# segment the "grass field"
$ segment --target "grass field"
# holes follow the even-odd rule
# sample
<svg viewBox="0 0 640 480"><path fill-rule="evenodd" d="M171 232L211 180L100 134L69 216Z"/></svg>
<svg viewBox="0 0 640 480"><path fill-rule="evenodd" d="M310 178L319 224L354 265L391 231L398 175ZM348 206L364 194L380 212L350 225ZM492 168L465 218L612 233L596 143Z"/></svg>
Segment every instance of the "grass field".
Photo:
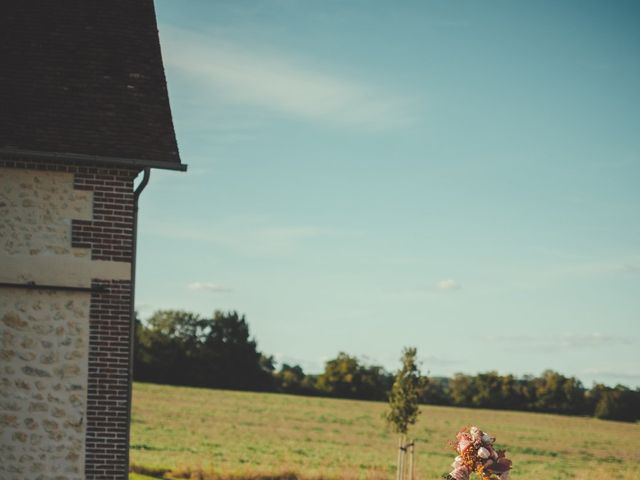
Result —
<svg viewBox="0 0 640 480"><path fill-rule="evenodd" d="M189 470L211 471L211 478L249 478L293 472L304 478L354 478L373 479L392 478L395 467L397 436L387 429L382 417L387 407L383 403L173 387L135 383L134 390L130 462L142 472L169 470L178 478L189 478ZM496 436L498 447L506 449L514 463L511 479L610 479L623 480L640 479L640 425L543 414L422 406L422 416L412 432L417 442L417 473L419 479L436 479L448 471L454 456L447 443L463 425L476 424Z"/></svg>

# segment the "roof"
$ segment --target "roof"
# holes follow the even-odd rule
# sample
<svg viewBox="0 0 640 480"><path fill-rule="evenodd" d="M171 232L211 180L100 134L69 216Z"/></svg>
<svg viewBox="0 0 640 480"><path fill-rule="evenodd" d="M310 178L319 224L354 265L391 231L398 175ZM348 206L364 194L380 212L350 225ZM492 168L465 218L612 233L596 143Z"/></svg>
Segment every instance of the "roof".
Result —
<svg viewBox="0 0 640 480"><path fill-rule="evenodd" d="M184 170L187 166L181 165L171 114L159 42L153 0L68 0L52 2L37 0L3 2L0 14L0 153L14 153L51 158L70 158Z"/></svg>

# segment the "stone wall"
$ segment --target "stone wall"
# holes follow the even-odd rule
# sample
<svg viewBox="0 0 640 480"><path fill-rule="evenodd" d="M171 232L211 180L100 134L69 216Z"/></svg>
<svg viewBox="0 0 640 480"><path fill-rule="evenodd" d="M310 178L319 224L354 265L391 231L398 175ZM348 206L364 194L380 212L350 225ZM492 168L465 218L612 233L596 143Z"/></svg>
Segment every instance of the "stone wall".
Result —
<svg viewBox="0 0 640 480"><path fill-rule="evenodd" d="M0 289L0 474L1 480L26 479L125 479L127 475L130 342L131 269L133 230L133 179L139 170L89 167L69 163L10 160L0 158L0 280L5 286ZM27 288L28 281L47 288ZM20 284L25 286L7 288L7 284Z"/></svg>
<svg viewBox="0 0 640 480"><path fill-rule="evenodd" d="M68 479L84 478L84 444L87 387L89 294L85 293L6 289L0 292L0 327L2 331L2 377L0 385L0 459L0 478L45 478Z"/></svg>
<svg viewBox="0 0 640 480"><path fill-rule="evenodd" d="M102 197L104 192L96 193L86 186L85 179L72 171L53 171L15 168L0 168L0 266L0 281L15 282L37 281L42 284L57 284L63 281L66 286L89 286L93 278L102 278L128 280L130 276L130 263L94 259L91 245L80 245L73 236L72 226L76 222L91 224L93 219L94 196Z"/></svg>

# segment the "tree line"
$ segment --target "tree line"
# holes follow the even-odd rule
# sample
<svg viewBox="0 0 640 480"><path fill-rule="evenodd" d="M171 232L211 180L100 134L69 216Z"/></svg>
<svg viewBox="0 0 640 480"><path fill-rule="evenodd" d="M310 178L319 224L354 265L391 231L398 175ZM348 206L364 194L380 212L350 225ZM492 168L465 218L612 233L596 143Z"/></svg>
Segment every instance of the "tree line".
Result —
<svg viewBox="0 0 640 480"><path fill-rule="evenodd" d="M322 374L306 374L299 365L284 364L277 368L273 357L259 351L255 340L251 337L248 324L244 316L237 313L216 311L210 319L185 311L165 310L157 312L144 322L136 318L134 352L134 379L138 381L187 386L273 392L367 400L387 400L394 381L394 375L380 366L365 364L356 357L343 352L325 363ZM421 382L420 402L428 404L594 416L598 418L633 422L640 419L640 389L633 390L621 385L612 388L598 383L587 390L578 379L548 370L537 376L518 377L489 372L474 375L456 374L452 378L424 377Z"/></svg>

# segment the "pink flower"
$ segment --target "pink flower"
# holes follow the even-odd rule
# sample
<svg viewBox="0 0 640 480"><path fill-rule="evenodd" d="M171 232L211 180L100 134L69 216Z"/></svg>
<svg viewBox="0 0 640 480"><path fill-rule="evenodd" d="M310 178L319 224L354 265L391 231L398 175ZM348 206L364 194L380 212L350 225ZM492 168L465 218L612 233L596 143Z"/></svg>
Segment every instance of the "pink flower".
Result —
<svg viewBox="0 0 640 480"><path fill-rule="evenodd" d="M506 458L504 450L496 450L494 447L495 438L484 432L475 426L465 428L456 434L455 448L459 454L451 465L453 469L446 477L450 480L469 480L475 470L478 469L485 472L483 478L488 477L497 480L508 480L512 462ZM467 464L463 463L468 460Z"/></svg>
<svg viewBox="0 0 640 480"><path fill-rule="evenodd" d="M463 453L472 445L472 441L467 439L460 439L458 443L458 452L462 454Z"/></svg>
<svg viewBox="0 0 640 480"><path fill-rule="evenodd" d="M450 477L455 480L469 480L470 476L470 472L469 471L466 467L463 466L455 468L452 472L448 473Z"/></svg>
<svg viewBox="0 0 640 480"><path fill-rule="evenodd" d="M511 468L512 462L508 459L504 457L500 457L495 464L492 465L491 468L492 471L498 473L506 472Z"/></svg>

